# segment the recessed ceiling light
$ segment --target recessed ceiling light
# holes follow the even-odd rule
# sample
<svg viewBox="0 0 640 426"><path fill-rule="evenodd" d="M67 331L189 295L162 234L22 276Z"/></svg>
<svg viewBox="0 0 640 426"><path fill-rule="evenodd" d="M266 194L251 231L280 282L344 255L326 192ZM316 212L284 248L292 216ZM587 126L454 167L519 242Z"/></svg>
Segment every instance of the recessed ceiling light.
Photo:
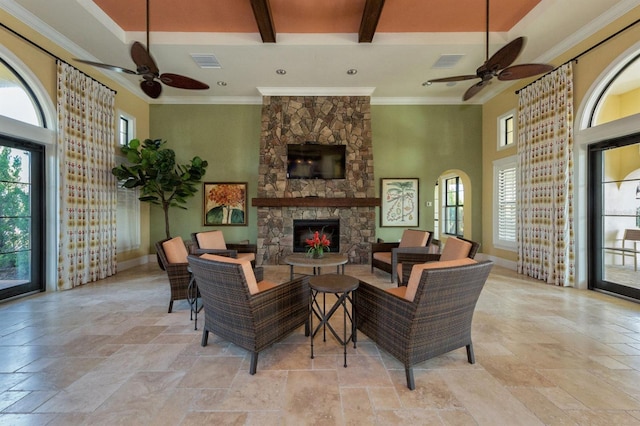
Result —
<svg viewBox="0 0 640 426"><path fill-rule="evenodd" d="M348 69L346 73L349 75L353 75L357 74L358 70L353 68L352 69Z"/></svg>
<svg viewBox="0 0 640 426"><path fill-rule="evenodd" d="M280 75L284 75L288 72L286 70L282 69L277 69L276 72L276 74Z"/></svg>
<svg viewBox="0 0 640 426"><path fill-rule="evenodd" d="M426 81L422 83L422 86L426 86L424 87L432 85L432 82L430 81Z"/></svg>
<svg viewBox="0 0 640 426"><path fill-rule="evenodd" d="M227 86L227 82L223 81L217 81L217 83L215 83L219 86L223 86L221 87Z"/></svg>

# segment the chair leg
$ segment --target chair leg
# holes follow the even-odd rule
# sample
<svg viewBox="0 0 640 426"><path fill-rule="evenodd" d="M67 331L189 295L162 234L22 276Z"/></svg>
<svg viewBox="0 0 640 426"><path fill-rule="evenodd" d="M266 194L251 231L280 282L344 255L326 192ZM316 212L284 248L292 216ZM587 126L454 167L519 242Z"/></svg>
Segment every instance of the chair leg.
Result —
<svg viewBox="0 0 640 426"><path fill-rule="evenodd" d="M201 346L207 346L208 341L208 337L209 331L205 328L203 331L201 342Z"/></svg>
<svg viewBox="0 0 640 426"><path fill-rule="evenodd" d="M306 321L305 322L305 337L309 337L310 333L310 327L309 320L308 320Z"/></svg>
<svg viewBox="0 0 640 426"><path fill-rule="evenodd" d="M413 371L412 367L405 367L406 378L407 382L407 387L411 390L415 390L415 383L414 378Z"/></svg>
<svg viewBox="0 0 640 426"><path fill-rule="evenodd" d="M250 371L249 371L251 375L254 375L256 373L257 367L258 356L258 352L252 352L251 356Z"/></svg>
<svg viewBox="0 0 640 426"><path fill-rule="evenodd" d="M475 358L472 343L468 344L466 347L468 362L471 364L475 364Z"/></svg>
<svg viewBox="0 0 640 426"><path fill-rule="evenodd" d="M172 312L173 300L170 300L170 301L168 309L168 313L171 313Z"/></svg>

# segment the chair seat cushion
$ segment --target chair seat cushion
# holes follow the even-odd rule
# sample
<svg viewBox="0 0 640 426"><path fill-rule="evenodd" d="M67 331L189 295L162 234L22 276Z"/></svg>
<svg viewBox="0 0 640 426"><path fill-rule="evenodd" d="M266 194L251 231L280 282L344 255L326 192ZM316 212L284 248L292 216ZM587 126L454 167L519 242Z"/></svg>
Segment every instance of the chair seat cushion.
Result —
<svg viewBox="0 0 640 426"><path fill-rule="evenodd" d="M393 263L392 262L392 253L390 252L375 252L373 255L373 259L389 264Z"/></svg>
<svg viewBox="0 0 640 426"><path fill-rule="evenodd" d="M250 262L255 260L255 253L237 253L237 258L250 261Z"/></svg>
<svg viewBox="0 0 640 426"><path fill-rule="evenodd" d="M462 240L458 238L454 237L449 237L446 242L444 248L440 257L440 261L447 261L465 258L468 257L470 251L472 246L470 242Z"/></svg>
<svg viewBox="0 0 640 426"><path fill-rule="evenodd" d="M172 264L177 263L187 263L188 252L182 238L178 236L171 239L162 243L162 247L168 262Z"/></svg>
<svg viewBox="0 0 640 426"><path fill-rule="evenodd" d="M260 292L273 288L277 286L277 283L275 283L265 280L264 280L257 283L259 292Z"/></svg>
<svg viewBox="0 0 640 426"><path fill-rule="evenodd" d="M212 254L202 254L201 258L225 263L229 263L241 265L242 269L249 292L252 295L259 293L260 289L256 280L255 275L252 269L250 261L246 260L233 258L225 256L221 256Z"/></svg>
<svg viewBox="0 0 640 426"><path fill-rule="evenodd" d="M461 259L446 261L441 261L429 262L422 264L417 264L412 267L411 273L404 296L406 300L412 301L414 300L423 270L429 269L446 268L468 265L478 263L474 260L467 257Z"/></svg>
<svg viewBox="0 0 640 426"><path fill-rule="evenodd" d="M393 294L401 298L405 298L405 296L407 288L406 286L399 286L401 287L396 287L385 289L386 292Z"/></svg>

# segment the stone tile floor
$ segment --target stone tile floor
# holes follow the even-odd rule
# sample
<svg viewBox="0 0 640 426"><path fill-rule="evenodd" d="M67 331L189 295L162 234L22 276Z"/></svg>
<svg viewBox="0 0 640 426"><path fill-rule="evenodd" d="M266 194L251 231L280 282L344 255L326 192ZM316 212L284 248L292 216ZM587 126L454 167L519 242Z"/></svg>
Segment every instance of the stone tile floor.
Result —
<svg viewBox="0 0 640 426"><path fill-rule="evenodd" d="M256 376L248 375L248 353L210 334L208 347L200 347L201 331L194 331L186 302L175 302L173 313L167 314L169 291L166 275L153 263L74 290L42 294L0 304L0 425L182 425L227 424L250 425L524 425L640 425L640 305L600 293L546 285L495 266L483 291L475 313L473 331L476 365L467 364L464 347L415 367L416 391L408 391L402 365L360 334L357 350L349 346L347 368L342 367L342 350L334 339L315 340L316 359L310 360L309 342L302 329L260 354ZM388 274L378 271L371 273L368 265L347 265L345 272L382 287L390 286ZM288 279L288 266L266 266L265 277L275 282Z"/></svg>

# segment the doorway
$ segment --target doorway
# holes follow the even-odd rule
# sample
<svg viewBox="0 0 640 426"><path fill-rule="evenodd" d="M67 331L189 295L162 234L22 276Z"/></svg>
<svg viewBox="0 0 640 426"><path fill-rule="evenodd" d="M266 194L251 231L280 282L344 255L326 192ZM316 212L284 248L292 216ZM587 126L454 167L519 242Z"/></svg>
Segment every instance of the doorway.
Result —
<svg viewBox="0 0 640 426"><path fill-rule="evenodd" d="M44 239L45 234L44 223L45 219L44 204L44 147L31 142L0 136L0 300L34 292L45 291L44 269Z"/></svg>
<svg viewBox="0 0 640 426"><path fill-rule="evenodd" d="M589 288L617 294L640 301L640 133L590 145L588 163L590 177L588 185L589 260L588 264Z"/></svg>

